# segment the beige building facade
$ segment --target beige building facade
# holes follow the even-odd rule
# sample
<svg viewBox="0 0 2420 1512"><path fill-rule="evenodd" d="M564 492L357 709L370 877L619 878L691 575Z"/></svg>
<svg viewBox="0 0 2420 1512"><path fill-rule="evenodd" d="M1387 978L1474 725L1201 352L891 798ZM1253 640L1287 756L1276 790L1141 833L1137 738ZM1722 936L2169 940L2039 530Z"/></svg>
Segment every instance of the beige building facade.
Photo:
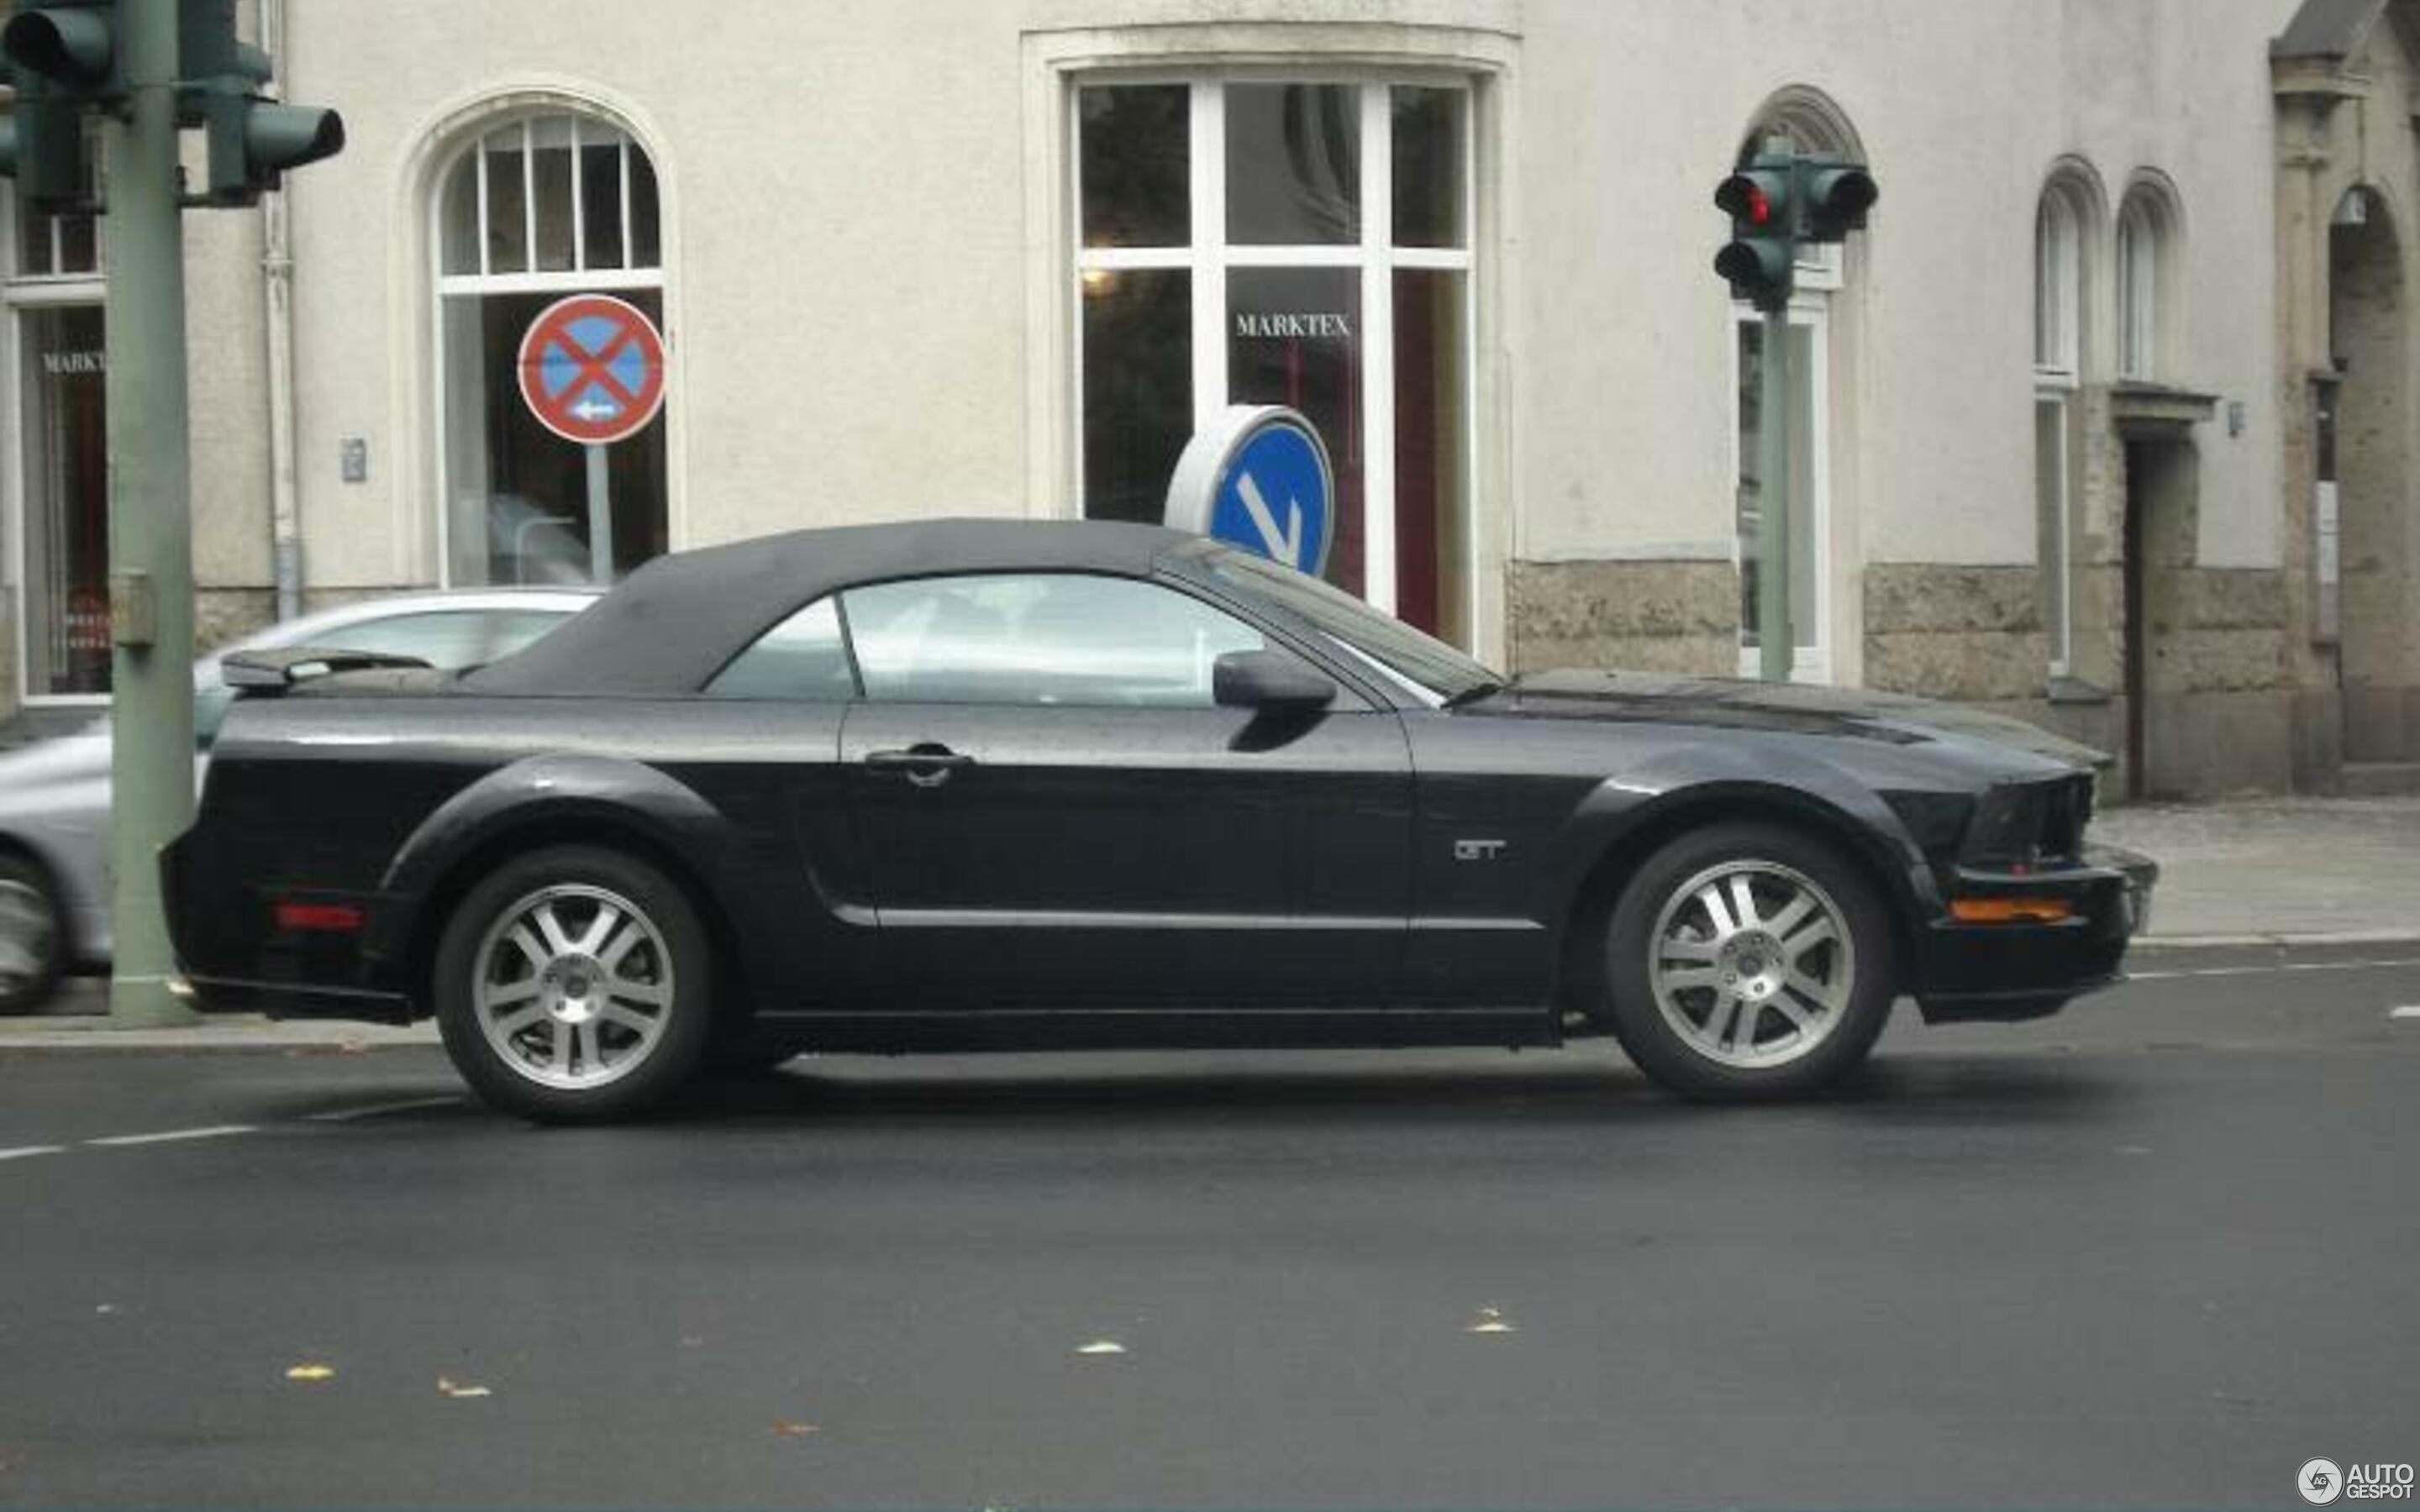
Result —
<svg viewBox="0 0 2420 1512"><path fill-rule="evenodd" d="M1745 148L1775 134L1869 162L1884 192L1869 229L1801 268L1792 341L1794 625L1800 677L2008 707L2110 750L2134 792L2193 794L2391 780L2420 757L2420 503L2412 497L2412 73L2403 0L1838 0L1821 7L1690 0L727 0L686 13L672 42L658 6L252 0L295 98L344 110L347 152L292 177L283 205L189 215L197 568L206 634L226 634L287 609L412 585L563 579L675 549L809 525L946 514L1152 517L1183 440L1231 402L1289 402L1314 419L1337 459L1343 515L1333 578L1515 670L1571 664L1739 674L1759 637L1741 545L1765 490L1754 476L1760 329L1710 270L1728 229L1710 194ZM0 353L8 704L23 723L70 717L105 696L105 625L94 625L101 281L89 222L11 212ZM661 412L605 461L611 531L588 529L585 459L520 402L520 338L558 300L586 292L627 301L664 331L670 378Z"/></svg>

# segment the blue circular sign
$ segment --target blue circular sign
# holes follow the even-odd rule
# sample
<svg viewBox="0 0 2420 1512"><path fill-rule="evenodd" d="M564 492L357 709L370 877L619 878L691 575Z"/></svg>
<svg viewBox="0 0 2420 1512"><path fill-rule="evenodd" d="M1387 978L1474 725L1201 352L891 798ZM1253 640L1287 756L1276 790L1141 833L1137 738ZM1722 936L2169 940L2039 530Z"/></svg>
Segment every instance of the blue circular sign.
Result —
<svg viewBox="0 0 2420 1512"><path fill-rule="evenodd" d="M1191 530L1316 576L1324 573L1333 542L1335 517L1333 476L1326 449L1313 426L1299 413L1281 407L1233 407L1190 441L1172 477L1164 518L1171 527Z"/></svg>

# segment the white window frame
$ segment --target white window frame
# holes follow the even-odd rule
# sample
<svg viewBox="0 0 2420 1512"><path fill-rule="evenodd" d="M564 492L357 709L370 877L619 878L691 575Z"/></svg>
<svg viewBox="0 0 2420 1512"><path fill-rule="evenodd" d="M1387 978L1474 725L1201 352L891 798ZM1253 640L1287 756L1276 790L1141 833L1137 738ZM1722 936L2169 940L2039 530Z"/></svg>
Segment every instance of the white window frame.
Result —
<svg viewBox="0 0 2420 1512"><path fill-rule="evenodd" d="M1206 427L1228 404L1227 273L1236 268L1359 268L1361 276L1360 378L1364 437L1363 507L1364 596L1373 607L1392 615L1397 609L1396 417L1394 407L1394 272L1402 269L1452 270L1463 275L1462 350L1464 404L1461 471L1463 621L1473 640L1481 639L1478 488L1477 239L1479 235L1477 90L1468 72L1378 69L1210 68L1174 71L1143 69L1086 71L1068 75L1064 99L1071 310L1074 321L1069 410L1074 422L1073 467L1076 499L1084 499L1082 283L1088 272L1133 270L1190 270L1193 410L1196 431ZM1357 89L1360 240L1353 245L1233 245L1227 244L1225 89L1238 84L1343 85ZM1171 85L1188 87L1189 242L1167 247L1087 247L1082 233L1080 91L1086 87ZM1391 89L1397 87L1455 90L1462 98L1462 247L1419 248L1393 245Z"/></svg>
<svg viewBox="0 0 2420 1512"><path fill-rule="evenodd" d="M450 366L446 343L446 301L501 295L656 292L667 290L668 202L661 165L629 129L595 111L563 100L499 121L486 121L443 155L428 182L426 234L432 289L428 313L433 370L432 452L437 485L436 578L441 586L455 587L451 535L453 504L448 427ZM489 240L489 142L503 133L519 132L522 182L523 244L526 261L536 261L537 193L535 149L538 123L558 119L570 121L572 268L555 270L492 271ZM623 267L588 269L584 176L580 169L581 129L591 125L618 138ZM481 271L447 274L444 255L448 190L466 162L475 163L476 241ZM657 262L644 268L632 268L636 251L631 212L632 154L646 154L657 186L658 224ZM672 511L672 478L667 475L666 509ZM667 448L667 474L674 465Z"/></svg>
<svg viewBox="0 0 2420 1512"><path fill-rule="evenodd" d="M1808 332L1807 346L1815 360L1808 365L1810 444L1809 464L1814 494L1804 516L1814 538L1814 605L1804 607L1802 624L1812 627L1813 640L1793 647L1792 682L1828 687L1837 677L1832 617L1835 600L1832 479L1831 342L1832 297L1843 285L1840 262L1836 256L1828 268L1818 262L1802 263L1789 315L1790 326ZM1745 377L1739 370L1740 327L1762 324L1763 314L1749 302L1733 302L1730 347L1731 381L1729 393L1736 394ZM1740 676L1752 678L1761 674L1761 649L1747 642L1743 625L1736 657ZM1734 416L1731 476L1736 480L1744 464ZM1743 575L1749 545L1737 539L1734 524L1735 566ZM1803 546L1793 532L1791 548L1794 557Z"/></svg>
<svg viewBox="0 0 2420 1512"><path fill-rule="evenodd" d="M58 217L51 217L51 267L39 272L21 272L16 264L21 254L18 217L30 213L11 189L8 195L8 214L5 224L7 276L0 284L0 306L6 306L5 336L0 336L0 389L10 395L0 427L5 436L6 482L0 496L15 501L14 520L7 540L8 582L13 586L14 677L21 705L35 708L108 708L110 694L52 694L34 691L30 683L30 594L27 591L28 519L34 505L25 476L23 313L32 310L106 303L106 228L97 225L95 269L88 272L56 273L63 239Z"/></svg>

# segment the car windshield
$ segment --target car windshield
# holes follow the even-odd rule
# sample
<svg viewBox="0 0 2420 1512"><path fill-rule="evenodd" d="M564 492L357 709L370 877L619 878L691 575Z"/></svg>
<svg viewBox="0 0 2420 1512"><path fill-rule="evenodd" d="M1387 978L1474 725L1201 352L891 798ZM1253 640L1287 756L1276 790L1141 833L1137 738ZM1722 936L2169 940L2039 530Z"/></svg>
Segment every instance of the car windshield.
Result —
<svg viewBox="0 0 2420 1512"><path fill-rule="evenodd" d="M1502 687L1503 677L1461 651L1372 608L1360 599L1308 575L1242 552L1221 549L1207 555L1208 569L1224 581L1274 603L1304 620L1362 659L1369 661L1441 702L1451 704Z"/></svg>

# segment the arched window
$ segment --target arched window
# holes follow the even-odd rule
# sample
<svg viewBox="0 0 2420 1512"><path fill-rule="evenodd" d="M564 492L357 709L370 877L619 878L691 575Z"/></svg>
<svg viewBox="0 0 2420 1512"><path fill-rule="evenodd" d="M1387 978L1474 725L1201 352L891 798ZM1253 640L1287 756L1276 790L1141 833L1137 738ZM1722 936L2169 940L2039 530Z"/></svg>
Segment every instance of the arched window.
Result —
<svg viewBox="0 0 2420 1512"><path fill-rule="evenodd" d="M1832 621L1835 598L1834 381L1840 335L1838 304L1852 289L1858 259L1853 243L1801 246L1789 320L1792 446L1789 471L1791 617L1794 633L1793 679L1824 684L1838 677ZM1742 598L1739 664L1743 675L1756 675L1761 661L1760 548L1762 505L1770 493L1761 475L1763 316L1744 301L1732 308L1739 421L1736 519ZM1864 148L1845 114L1822 91L1792 85L1767 100L1741 143L1737 160L1742 165L1778 140L1791 150L1866 162Z"/></svg>
<svg viewBox="0 0 2420 1512"><path fill-rule="evenodd" d="M573 294L605 292L638 307L661 330L664 288L660 204L655 168L642 147L621 127L593 115L556 110L485 125L439 175L435 220L438 315L442 332L438 392L443 451L445 577L452 584L579 582L618 576L667 548L667 468L662 418L608 448L587 448L551 430L524 404L517 372L522 339L548 307ZM610 522L600 539L591 519Z"/></svg>
<svg viewBox="0 0 2420 1512"><path fill-rule="evenodd" d="M2072 382L2081 366L2082 256L2083 245L2082 220L2071 190L2056 183L2043 193L2038 215L2036 239L2035 367L2039 378L2049 383Z"/></svg>
<svg viewBox="0 0 2420 1512"><path fill-rule="evenodd" d="M2129 193L2118 215L2116 243L2118 370L2120 379L2148 382L2161 378L2163 335L2173 314L2165 305L2170 292L2164 286L2172 218L2170 208L2158 190L2148 184L2139 184Z"/></svg>
<svg viewBox="0 0 2420 1512"><path fill-rule="evenodd" d="M2082 382L2086 360L2085 301L2087 227L2096 223L2102 203L2088 171L2077 165L2058 172L2042 193L2037 214L2033 361L2038 557L2050 671L2054 676L2071 675L2073 656L2072 570L2075 498L2075 393Z"/></svg>

